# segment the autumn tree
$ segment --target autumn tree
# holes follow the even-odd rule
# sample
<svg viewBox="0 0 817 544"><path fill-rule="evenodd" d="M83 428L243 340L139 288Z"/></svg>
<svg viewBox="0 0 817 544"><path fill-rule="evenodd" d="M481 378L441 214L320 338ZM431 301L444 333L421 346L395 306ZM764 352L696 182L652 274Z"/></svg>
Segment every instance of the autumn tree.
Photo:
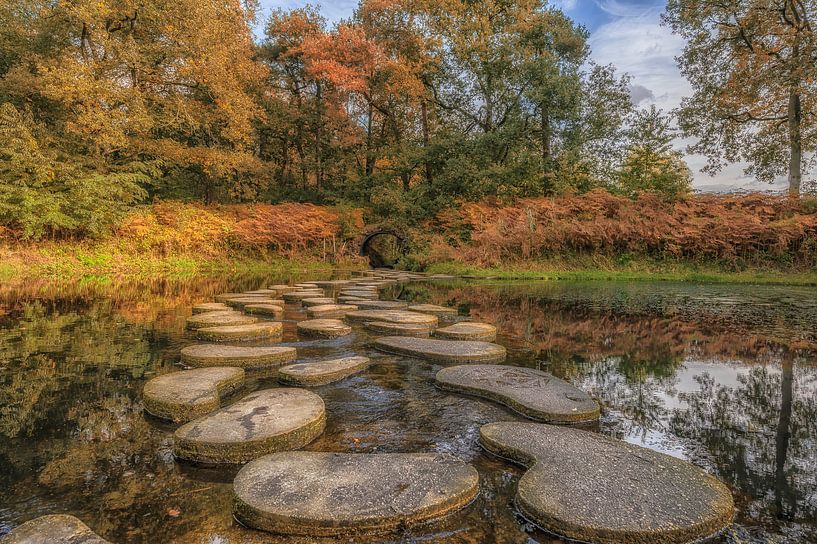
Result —
<svg viewBox="0 0 817 544"><path fill-rule="evenodd" d="M669 0L664 21L673 31L687 39L687 44L679 60L682 72L692 85L695 94L683 100L680 112L680 124L686 134L700 139L689 150L707 155L710 160L707 171L714 173L722 167L724 161L744 160L751 164L747 172L762 180L773 181L779 175L788 174L789 195L799 196L803 177L814 164L814 153L817 149L817 38L814 27L817 22L817 3L813 0Z"/></svg>

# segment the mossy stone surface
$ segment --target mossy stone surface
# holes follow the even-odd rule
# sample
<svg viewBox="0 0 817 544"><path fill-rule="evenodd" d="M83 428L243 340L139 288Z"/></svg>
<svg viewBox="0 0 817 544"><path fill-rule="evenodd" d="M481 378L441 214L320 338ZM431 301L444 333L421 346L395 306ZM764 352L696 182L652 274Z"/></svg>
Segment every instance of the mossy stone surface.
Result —
<svg viewBox="0 0 817 544"><path fill-rule="evenodd" d="M307 390L298 388L276 388L254 392L231 405L183 425L174 434L173 452L177 458L204 463L243 463L266 454L301 448L315 439L323 432L326 417L324 402L318 395Z"/></svg>
<svg viewBox="0 0 817 544"><path fill-rule="evenodd" d="M440 317L449 316L454 316L457 314L457 310L453 308L431 304L418 304L408 306L408 310L423 313L440 316Z"/></svg>
<svg viewBox="0 0 817 544"><path fill-rule="evenodd" d="M260 369L278 366L295 360L297 356L296 348L283 346L255 347L234 346L219 344L198 344L182 348L181 353L181 362L187 365L196 367L229 366L247 369Z"/></svg>
<svg viewBox="0 0 817 544"><path fill-rule="evenodd" d="M192 313L195 314L205 313L215 311L230 311L233 309L231 307L221 302L207 302L195 304L192 308Z"/></svg>
<svg viewBox="0 0 817 544"><path fill-rule="evenodd" d="M194 330L207 327L226 325L243 325L255 323L259 320L254 317L245 315L239 312L231 310L225 311L217 311L195 314L186 320L186 328L190 330Z"/></svg>
<svg viewBox="0 0 817 544"><path fill-rule="evenodd" d="M293 291L285 293L281 295L283 300L287 302L292 303L296 302L299 303L304 299L325 297L324 291L320 290L300 290L298 291Z"/></svg>
<svg viewBox="0 0 817 544"><path fill-rule="evenodd" d="M731 525L734 512L734 502L730 491L722 482L688 462L596 433L546 424L506 422L484 425L480 430L480 442L488 451L530 468L517 484L516 503L523 515L545 529L574 540L604 544L684 544L698 541L716 534Z"/></svg>
<svg viewBox="0 0 817 544"><path fill-rule="evenodd" d="M297 325L298 334L311 337L332 338L336 338L351 334L352 328L342 321L335 319L312 319L299 322Z"/></svg>
<svg viewBox="0 0 817 544"><path fill-rule="evenodd" d="M471 465L445 454L415 453L357 454L312 452L287 452L263 457L244 466L234 480L234 514L239 521L253 528L283 534L317 536L336 536L391 532L446 515L467 506L477 495L479 487L479 474Z"/></svg>
<svg viewBox="0 0 817 544"><path fill-rule="evenodd" d="M153 378L146 383L143 390L143 403L147 412L157 417L177 422L186 422L204 415L218 408L221 399L242 385L245 377L244 369L232 367L210 367L174 372Z"/></svg>
<svg viewBox="0 0 817 544"><path fill-rule="evenodd" d="M430 325L405 323L393 323L381 321L375 321L373 322L365 322L364 325L367 331L376 334L390 336L405 336L421 338L428 338L431 334L433 330Z"/></svg>
<svg viewBox="0 0 817 544"><path fill-rule="evenodd" d="M248 314L254 315L271 316L276 317L281 315L284 313L284 309L283 305L268 303L263 303L261 304L251 304L244 306L244 312Z"/></svg>
<svg viewBox="0 0 817 544"><path fill-rule="evenodd" d="M495 326L486 323L470 322L461 322L446 327L438 328L433 335L437 338L452 340L478 340L492 342L496 339L497 334L497 330Z"/></svg>
<svg viewBox="0 0 817 544"><path fill-rule="evenodd" d="M408 303L401 301L371 300L365 300L353 303L362 310L403 310L408 307Z"/></svg>
<svg viewBox="0 0 817 544"><path fill-rule="evenodd" d="M600 413L600 406L588 394L569 383L545 372L530 368L495 365L476 364L450 367L440 370L435 377L436 385L442 389L470 394L494 400L529 418L548 423L578 423L598 420Z"/></svg>
<svg viewBox="0 0 817 544"><path fill-rule="evenodd" d="M345 304L327 304L314 306L307 309L307 315L311 318L337 318L345 316L349 312L357 311L358 309L357 305Z"/></svg>
<svg viewBox="0 0 817 544"><path fill-rule="evenodd" d="M296 386L312 386L323 385L338 381L364 370L370 366L370 359L362 356L354 356L341 358L311 362L298 363L281 367L278 372L278 380L285 384Z"/></svg>
<svg viewBox="0 0 817 544"><path fill-rule="evenodd" d="M377 349L389 353L414 357L437 362L452 363L477 363L502 362L506 357L506 351L504 347L492 343L477 341L460 341L390 336L376 339L372 345Z"/></svg>
<svg viewBox="0 0 817 544"><path fill-rule="evenodd" d="M347 321L355 323L375 322L378 321L403 324L416 324L428 326L433 328L437 326L439 319L435 316L401 310L360 310L353 312L347 313L345 317Z"/></svg>
<svg viewBox="0 0 817 544"><path fill-rule="evenodd" d="M276 300L267 296L243 296L241 297L230 298L225 300L225 304L235 308L243 308L247 305L256 304L275 304Z"/></svg>
<svg viewBox="0 0 817 544"><path fill-rule="evenodd" d="M281 337L283 330L283 326L281 322L265 321L246 325L226 326L220 326L200 328L196 332L196 337L201 340L212 342L247 341Z"/></svg>
<svg viewBox="0 0 817 544"><path fill-rule="evenodd" d="M335 304L335 299L328 297L318 297L314 298L307 298L301 300L301 304L306 307Z"/></svg>
<svg viewBox="0 0 817 544"><path fill-rule="evenodd" d="M53 514L39 517L22 524L0 539L1 544L110 544L110 542L97 535L86 525L80 520L74 516L62 514Z"/></svg>

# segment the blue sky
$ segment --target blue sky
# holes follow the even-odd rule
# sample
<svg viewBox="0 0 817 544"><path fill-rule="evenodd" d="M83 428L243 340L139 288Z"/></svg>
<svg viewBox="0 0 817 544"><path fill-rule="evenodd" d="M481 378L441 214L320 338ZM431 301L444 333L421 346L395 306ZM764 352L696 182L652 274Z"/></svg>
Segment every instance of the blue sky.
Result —
<svg viewBox="0 0 817 544"><path fill-rule="evenodd" d="M550 0L553 4L590 31L591 56L599 64L614 64L620 72L626 72L632 76L632 92L634 100L641 106L656 105L666 111L678 106L683 96L691 92L689 85L680 73L674 59L682 50L684 42L660 25L660 16L665 6L665 0ZM693 171L695 187L702 190L716 190L753 189L758 190L781 189L785 183L784 179L778 187L758 183L742 174L743 164L730 165L714 178L700 172L706 161L704 157L689 155L685 158ZM357 0L333 0L307 2L298 0L261 0L264 18L275 8L292 9L308 3L319 5L324 16L332 22L350 16L357 5ZM676 147L683 149L688 142L679 140Z"/></svg>

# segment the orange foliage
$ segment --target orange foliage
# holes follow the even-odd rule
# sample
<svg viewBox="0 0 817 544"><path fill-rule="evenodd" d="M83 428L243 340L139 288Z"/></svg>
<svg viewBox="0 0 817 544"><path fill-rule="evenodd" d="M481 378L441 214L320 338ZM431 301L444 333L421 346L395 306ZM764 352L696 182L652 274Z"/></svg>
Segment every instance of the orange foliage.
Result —
<svg viewBox="0 0 817 544"><path fill-rule="evenodd" d="M431 230L470 232L470 242L453 242L459 258L483 265L491 265L535 257L557 256L561 254L596 253L613 255L628 253L658 257L700 258L731 262L749 259L776 258L792 258L814 266L817 252L817 213L806 205L773 196L758 194L739 196L693 195L669 203L655 194L643 193L635 200L597 190L578 196L523 199L512 205L502 206L495 202L463 203L458 211L450 211L436 218Z"/></svg>

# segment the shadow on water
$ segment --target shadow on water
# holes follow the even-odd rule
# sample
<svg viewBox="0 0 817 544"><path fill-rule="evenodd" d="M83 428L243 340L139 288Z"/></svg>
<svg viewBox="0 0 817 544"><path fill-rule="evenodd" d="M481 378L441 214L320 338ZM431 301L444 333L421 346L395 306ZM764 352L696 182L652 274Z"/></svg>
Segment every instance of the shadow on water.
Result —
<svg viewBox="0 0 817 544"><path fill-rule="evenodd" d="M453 305L464 315L496 324L503 334L498 341L509 348L509 363L542 368L580 385L603 402L606 414L593 430L687 459L719 476L732 487L740 510L734 526L721 542L817 542L817 291L803 288L600 283L496 284L454 282L446 285L419 283L393 287L389 295L409 300ZM57 512L72 512L112 542L316 542L255 532L239 527L231 518L231 480L237 468L214 468L175 463L171 453L172 425L143 416L140 398L145 379L177 369L178 350L192 341L183 329L190 306L219 292L251 289L289 279L251 276L243 278L189 279L122 285L111 282L85 282L70 287L45 284L0 290L0 485L0 535L33 516ZM475 464L481 474L481 494L468 509L432 524L387 537L357 538L354 542L559 542L526 523L513 512L513 496L520 469L484 454L476 442L482 423L520 419L498 404L437 390L431 381L439 365L372 352L364 331L339 340L298 342L293 324L304 313L287 310L284 343L298 346L301 360L364 353L376 362L366 373L315 390L325 399L329 415L325 433L306 449L317 451L378 452L436 451L450 453ZM271 377L256 375L248 385L249 390L276 386Z"/></svg>

